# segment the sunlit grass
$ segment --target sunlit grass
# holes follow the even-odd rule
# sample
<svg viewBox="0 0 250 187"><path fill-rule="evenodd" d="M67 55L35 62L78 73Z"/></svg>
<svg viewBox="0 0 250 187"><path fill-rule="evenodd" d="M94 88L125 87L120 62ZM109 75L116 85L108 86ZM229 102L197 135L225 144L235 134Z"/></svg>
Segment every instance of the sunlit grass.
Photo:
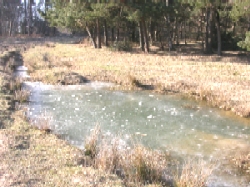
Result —
<svg viewBox="0 0 250 187"><path fill-rule="evenodd" d="M57 44L53 47L39 46L29 49L24 55L25 66L29 66L33 77L49 83L56 83L56 77L51 72L68 71L75 72L87 77L91 80L109 81L124 85L130 85L128 77L132 75L139 82L144 84L153 85L161 92L165 90L184 93L206 101L211 104L218 107L233 111L237 114L247 117L250 113L250 107L246 100L250 95L248 83L250 80L250 66L245 63L237 62L237 58L223 57L218 59L214 56L160 56L153 54L142 54L119 52L113 52L106 49L93 49L80 44Z"/></svg>
<svg viewBox="0 0 250 187"><path fill-rule="evenodd" d="M183 165L182 167L181 174L176 176L176 182L178 187L203 187L207 186L207 180L210 175L211 177L212 172L214 168L214 165L210 164L207 164L205 161L201 160L195 161L187 160Z"/></svg>
<svg viewBox="0 0 250 187"><path fill-rule="evenodd" d="M96 126L94 130L91 132L90 136L86 138L84 151L86 156L90 156L92 161L90 163L97 169L105 170L109 173L117 174L119 176L123 179L125 185L132 186L156 185L163 186L170 185L178 187L204 187L213 170L213 164L207 164L204 160L194 161L188 160L182 165L180 160L173 157L169 152L165 152L148 148L139 143L135 143L135 142L130 145L125 145L121 144L121 137L119 136L112 137L103 135L100 131L100 126Z"/></svg>

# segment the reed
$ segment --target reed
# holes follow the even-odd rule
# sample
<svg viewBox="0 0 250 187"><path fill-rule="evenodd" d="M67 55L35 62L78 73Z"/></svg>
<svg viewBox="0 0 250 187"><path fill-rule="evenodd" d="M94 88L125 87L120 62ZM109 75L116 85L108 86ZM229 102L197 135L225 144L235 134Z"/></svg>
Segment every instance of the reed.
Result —
<svg viewBox="0 0 250 187"><path fill-rule="evenodd" d="M161 151L148 148L139 143L134 143L130 147L120 144L121 137L117 136L113 138L100 134L100 126L97 125L85 142L85 155L90 156L92 160L92 163L95 168L107 171L108 173L115 174L122 178L125 185L128 186L140 186L149 185L172 186L176 185L178 187L204 187L208 178L211 174L213 167L212 165L208 165L202 160L195 162L187 161L181 168L180 175L176 174L179 167L179 162L168 153L168 154Z"/></svg>
<svg viewBox="0 0 250 187"><path fill-rule="evenodd" d="M101 169L107 171L111 173L116 173L121 167L121 149L119 149L119 137L110 138L104 137L106 138L102 138L102 139L99 146L98 152L95 159L95 167L99 169Z"/></svg>
<svg viewBox="0 0 250 187"><path fill-rule="evenodd" d="M203 160L193 161L189 159L183 164L183 165L180 173L182 174L176 176L175 179L176 183L178 187L206 187L206 183L213 170L214 166L212 164L208 164L204 161Z"/></svg>
<svg viewBox="0 0 250 187"><path fill-rule="evenodd" d="M97 124L91 133L86 139L84 145L84 151L86 156L90 156L93 160L96 157L98 150L99 152L98 147L98 143L100 135L101 129L100 131L100 126L98 125Z"/></svg>
<svg viewBox="0 0 250 187"><path fill-rule="evenodd" d="M14 95L14 100L15 100L21 103L28 101L30 93L28 90L24 90L20 89L22 90L15 90Z"/></svg>

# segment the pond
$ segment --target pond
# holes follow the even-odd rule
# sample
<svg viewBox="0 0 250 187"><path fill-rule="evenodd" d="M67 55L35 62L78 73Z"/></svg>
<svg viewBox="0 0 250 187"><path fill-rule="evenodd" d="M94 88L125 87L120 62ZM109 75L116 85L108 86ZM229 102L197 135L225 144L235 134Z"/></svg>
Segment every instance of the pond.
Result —
<svg viewBox="0 0 250 187"><path fill-rule="evenodd" d="M121 138L121 145L125 145L132 137L145 145L155 149L171 150L185 158L189 157L194 158L201 158L208 161L220 160L219 164L210 179L208 186L232 187L249 185L245 176L238 176L236 170L228 165L225 160L233 153L242 149L247 149L250 144L250 127L249 120L241 119L221 110L207 106L203 103L191 100L188 100L176 95L162 95L144 91L131 92L123 91L111 91L105 88L110 84L100 83L90 83L85 85L75 86L54 86L44 85L40 83L33 83L25 82L24 87L32 91L28 108L28 116L35 120L44 115L51 116L51 126L55 133L64 134L66 139L74 145L83 148L84 139L96 125L100 125L103 133L109 136L119 135Z"/></svg>

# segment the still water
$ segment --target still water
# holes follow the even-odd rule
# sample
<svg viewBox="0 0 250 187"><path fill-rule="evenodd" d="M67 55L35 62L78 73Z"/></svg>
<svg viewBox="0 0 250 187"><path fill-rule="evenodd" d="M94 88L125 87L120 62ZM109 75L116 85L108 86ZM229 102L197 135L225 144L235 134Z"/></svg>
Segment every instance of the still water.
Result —
<svg viewBox="0 0 250 187"><path fill-rule="evenodd" d="M43 85L39 83L27 83L23 86L32 90L32 94L30 99L28 115L35 120L41 116L46 115L51 117L51 125L55 132L59 134L65 134L67 140L78 147L83 148L84 139L96 125L100 125L103 133L110 136L119 135L121 138L121 144L126 145L131 137L138 140L147 146L157 149L171 150L184 157L200 157L206 160L224 160L231 154L242 149L247 149L250 144L250 127L249 120L245 120L233 117L227 113L195 101L187 100L177 96L155 94L148 92L137 92L111 91L105 88L105 83L92 83L80 86L53 86ZM217 173L212 176L209 186L250 186L244 176L236 176L235 171L224 165L222 169L219 165Z"/></svg>

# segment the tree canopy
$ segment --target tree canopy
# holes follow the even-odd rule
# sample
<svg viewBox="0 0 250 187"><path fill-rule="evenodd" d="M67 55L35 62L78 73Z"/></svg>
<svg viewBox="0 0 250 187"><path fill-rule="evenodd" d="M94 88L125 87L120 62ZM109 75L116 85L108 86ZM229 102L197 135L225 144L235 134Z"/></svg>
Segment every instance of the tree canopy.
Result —
<svg viewBox="0 0 250 187"><path fill-rule="evenodd" d="M160 42L163 50L164 47L172 50L172 44L179 45L181 39L186 41L192 35L196 35L196 40L201 40L205 53L212 53L215 47L217 50L217 54L221 56L225 43L224 38L231 36L232 32L235 38L243 38L247 30L239 31L236 32L237 24L242 27L242 25L250 27L250 21L248 8L250 4L250 0L244 1L236 0L233 2L229 0L199 0L195 1L183 0L171 0L167 1L157 0L148 1L142 0L119 0L119 2L110 0L52 0L52 6L48 11L44 12L40 11L41 15L53 26L63 26L75 31L81 31L86 30L95 48L101 48L102 39L105 45L108 45L108 39L111 38L111 43L118 42L121 38L125 41L139 42L141 49L148 53L150 46L153 42ZM243 46L242 43L237 46Z"/></svg>

